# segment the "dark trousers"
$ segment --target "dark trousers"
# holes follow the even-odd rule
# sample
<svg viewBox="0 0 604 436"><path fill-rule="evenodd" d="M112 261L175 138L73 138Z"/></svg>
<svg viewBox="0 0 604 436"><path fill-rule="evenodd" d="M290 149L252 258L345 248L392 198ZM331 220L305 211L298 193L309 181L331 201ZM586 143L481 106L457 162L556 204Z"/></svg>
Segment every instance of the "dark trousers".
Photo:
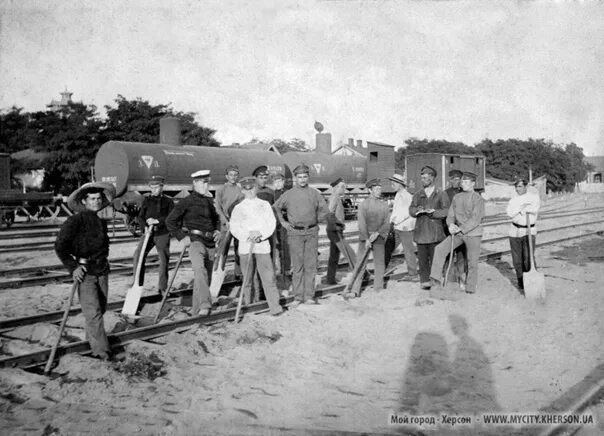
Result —
<svg viewBox="0 0 604 436"><path fill-rule="evenodd" d="M202 309L210 309L212 304L211 300L211 296L209 288L209 278L211 277L214 257L215 249L206 247L201 241L194 241L190 243L189 252L189 256L191 260L192 267L194 274L194 284L192 306L192 314L195 315Z"/></svg>
<svg viewBox="0 0 604 436"><path fill-rule="evenodd" d="M166 290L168 279L168 272L170 251L170 235L168 233L160 235L153 235L149 240L141 261L142 263L140 278L138 284L140 286L144 285L145 265L146 257L153 247L156 247L160 262L159 271L158 289L161 293ZM134 254L133 276L136 275L137 264L142 248L144 237L140 239ZM133 282L136 283L136 277Z"/></svg>
<svg viewBox="0 0 604 436"><path fill-rule="evenodd" d="M303 302L310 299L314 298L315 292L315 277L317 270L318 233L306 234L299 234L291 232L287 234L292 264L292 286L295 299Z"/></svg>
<svg viewBox="0 0 604 436"><path fill-rule="evenodd" d="M281 313L282 309L279 303L279 292L276 286L274 270L270 254L253 254L254 258L251 267L252 271L247 271L250 254L241 255L242 265L242 271L244 278L244 282L242 286L241 291L246 298L247 302L250 302L251 284L250 276L254 271L254 267L260 278L269 308L271 314Z"/></svg>
<svg viewBox="0 0 604 436"><path fill-rule="evenodd" d="M430 284L430 274L434 253L435 247L439 244L438 243L417 244L417 252L419 269L420 281L421 284Z"/></svg>
<svg viewBox="0 0 604 436"><path fill-rule="evenodd" d="M86 323L86 337L89 342L93 355L99 355L103 353L108 353L110 349L106 333L104 327L103 316L106 310L107 299L108 295L108 274L100 275L91 275L87 274L79 286L79 300Z"/></svg>
<svg viewBox="0 0 604 436"><path fill-rule="evenodd" d="M277 243L277 248L279 252L280 269L279 273L284 276L284 275L288 274L291 268L291 262L289 248L287 233L287 230L279 225L276 231Z"/></svg>
<svg viewBox="0 0 604 436"><path fill-rule="evenodd" d="M448 282L460 282L465 284L468 269L467 250L465 244L458 246L454 251L453 262L451 267L449 276L447 279ZM448 268L448 262L444 268L443 274L446 273L446 269Z"/></svg>
<svg viewBox="0 0 604 436"><path fill-rule="evenodd" d="M328 231L327 235L330 242L330 247L327 273L326 278L327 282L336 283L336 273L340 256L340 253L344 254L345 258L353 263L351 265L349 261L349 269L353 269L356 262L356 257L354 252L347 242L345 241L341 232L339 231Z"/></svg>
<svg viewBox="0 0 604 436"><path fill-rule="evenodd" d="M513 266L516 272L516 275L520 283L522 278L523 272L528 272L530 269L530 257L528 240L528 236L518 238L514 237L509 237ZM536 235L531 235L533 247L535 247L536 239Z"/></svg>

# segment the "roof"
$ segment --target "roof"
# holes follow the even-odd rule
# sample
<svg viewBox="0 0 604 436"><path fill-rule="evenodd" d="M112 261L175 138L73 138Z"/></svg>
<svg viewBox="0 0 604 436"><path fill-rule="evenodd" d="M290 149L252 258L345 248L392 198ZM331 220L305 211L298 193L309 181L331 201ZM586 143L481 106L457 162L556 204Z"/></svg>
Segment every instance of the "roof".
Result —
<svg viewBox="0 0 604 436"><path fill-rule="evenodd" d="M397 146L393 145L379 142L371 141L367 141L367 145L379 146L386 147L391 147L393 148Z"/></svg>
<svg viewBox="0 0 604 436"><path fill-rule="evenodd" d="M37 152L30 148L29 148L11 154L11 158L18 160L25 160L37 162L40 162L45 159L48 155L48 153L42 152Z"/></svg>
<svg viewBox="0 0 604 436"><path fill-rule="evenodd" d="M604 171L604 156L587 156L584 158L586 162L592 165L595 169L595 171Z"/></svg>
<svg viewBox="0 0 604 436"><path fill-rule="evenodd" d="M339 150L345 149L349 150L354 153L359 155L360 156L365 156L366 153L363 151L367 149L365 149L353 146L354 147L351 147L347 145L341 145L332 152L332 154L336 154Z"/></svg>

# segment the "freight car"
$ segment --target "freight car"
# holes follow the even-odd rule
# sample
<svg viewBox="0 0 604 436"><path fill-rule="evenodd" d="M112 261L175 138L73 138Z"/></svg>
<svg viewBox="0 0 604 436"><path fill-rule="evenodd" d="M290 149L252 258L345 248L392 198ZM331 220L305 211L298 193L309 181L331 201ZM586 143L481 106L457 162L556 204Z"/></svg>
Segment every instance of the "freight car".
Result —
<svg viewBox="0 0 604 436"><path fill-rule="evenodd" d="M405 161L405 165L409 192L414 193L422 187L420 175L421 168L427 165L433 167L437 172L437 176L435 179L435 186L442 190L448 188L448 174L450 170L456 169L462 171L469 171L475 173L477 177L475 188L478 191L484 191L485 173L485 156L438 153L421 153L412 155L406 156Z"/></svg>
<svg viewBox="0 0 604 436"><path fill-rule="evenodd" d="M13 189L11 181L11 176L10 155L6 153L0 153L0 226L3 224L8 228L14 223L17 212L22 211L28 216L31 216L31 210L40 209L40 207L49 206L54 204L54 197L52 192L23 192L18 189Z"/></svg>

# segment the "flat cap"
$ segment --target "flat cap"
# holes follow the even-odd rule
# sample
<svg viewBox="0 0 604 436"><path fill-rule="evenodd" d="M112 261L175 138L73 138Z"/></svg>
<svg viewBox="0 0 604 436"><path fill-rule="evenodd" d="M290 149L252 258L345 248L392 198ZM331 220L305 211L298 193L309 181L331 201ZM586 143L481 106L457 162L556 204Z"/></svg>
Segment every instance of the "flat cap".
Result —
<svg viewBox="0 0 604 436"><path fill-rule="evenodd" d="M337 186L340 183L344 181L342 177L340 177L330 183L330 186L333 187Z"/></svg>
<svg viewBox="0 0 604 436"><path fill-rule="evenodd" d="M407 185L405 178L402 175L394 173L393 176L389 177L388 179L392 181L400 184L404 186L408 186Z"/></svg>
<svg viewBox="0 0 604 436"><path fill-rule="evenodd" d="M163 176L158 175L154 175L150 178L149 183L149 185L163 185L165 180Z"/></svg>
<svg viewBox="0 0 604 436"><path fill-rule="evenodd" d="M366 186L369 190L370 189L376 186L381 186L381 182L379 178L375 178L366 182Z"/></svg>
<svg viewBox="0 0 604 436"><path fill-rule="evenodd" d="M268 170L267 166L263 165L261 166L260 166L255 169L254 170L252 174L255 178L256 177L260 175L268 175Z"/></svg>
<svg viewBox="0 0 604 436"><path fill-rule="evenodd" d="M301 164L296 167L293 172L294 172L295 175L300 174L309 174L310 169L309 168L309 167L304 164Z"/></svg>
<svg viewBox="0 0 604 436"><path fill-rule="evenodd" d="M449 177L462 177L463 174L462 171L461 171L457 169L453 169L449 171Z"/></svg>
<svg viewBox="0 0 604 436"><path fill-rule="evenodd" d="M472 172L467 171L462 173L462 179L466 179L469 180L476 181L477 177L477 175L476 174Z"/></svg>
<svg viewBox="0 0 604 436"><path fill-rule="evenodd" d="M234 171L239 172L239 169L237 165L230 165L226 167L225 172L226 173L231 172L229 171Z"/></svg>
<svg viewBox="0 0 604 436"><path fill-rule="evenodd" d="M256 179L253 177L246 177L242 179L241 178L240 182L242 189L247 190L254 188L256 185Z"/></svg>
<svg viewBox="0 0 604 436"><path fill-rule="evenodd" d="M434 177L436 177L437 173L437 171L433 168L429 166L425 166L421 168L420 175L427 174L429 174L433 176Z"/></svg>
<svg viewBox="0 0 604 436"><path fill-rule="evenodd" d="M210 170L200 170L191 174L191 178L196 179L202 178L206 178L210 176Z"/></svg>

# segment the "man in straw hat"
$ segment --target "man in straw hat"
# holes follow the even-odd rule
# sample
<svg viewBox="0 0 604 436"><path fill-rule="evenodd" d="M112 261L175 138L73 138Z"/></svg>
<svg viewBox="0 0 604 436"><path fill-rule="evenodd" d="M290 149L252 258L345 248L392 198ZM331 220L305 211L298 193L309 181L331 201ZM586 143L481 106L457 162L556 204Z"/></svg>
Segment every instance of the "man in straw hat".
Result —
<svg viewBox="0 0 604 436"><path fill-rule="evenodd" d="M390 222L398 239L402 243L408 274L407 279L415 279L418 274L417 260L413 243L413 234L416 218L411 217L408 210L413 198L406 188L407 184L403 175L395 174L389 178L396 193L394 200L392 213L390 217ZM390 252L386 252L386 266L391 258L391 253L396 248L396 244Z"/></svg>
<svg viewBox="0 0 604 436"><path fill-rule="evenodd" d="M466 250L468 262L468 268L465 292L472 294L476 292L478 279L478 268L483 230L482 221L485 216L485 206L484 201L480 194L474 191L477 175L471 172L464 172L461 179L461 185L463 192L455 195L447 216L446 221L450 235L438 245L435 249L430 275L434 286L438 288L442 283L443 266L447 257L450 253L451 245L455 248L463 244L466 246Z"/></svg>
<svg viewBox="0 0 604 436"><path fill-rule="evenodd" d="M165 220L174 207L174 203L172 199L163 194L164 178L159 175L153 175L149 181L149 185L151 193L144 197L138 217L139 223L142 229L153 226L152 233L144 253L141 254L144 236L140 240L133 255L133 276L135 276L138 262L142 262L140 275L139 286L143 286L145 271L145 260L147 255L155 245L159 258L158 293L163 294L166 290L168 279L168 273L170 250L170 235L165 224Z"/></svg>
<svg viewBox="0 0 604 436"><path fill-rule="evenodd" d="M294 169L296 184L293 188L287 191L275 202L274 207L278 219L287 231L293 272L292 285L295 298L295 306L301 303L316 304L315 291L315 276L317 272L317 262L319 221L324 221L329 211L325 201L318 190L308 186L310 168L302 163ZM285 211L288 219L284 218Z"/></svg>
<svg viewBox="0 0 604 436"><path fill-rule="evenodd" d="M200 170L191 174L193 190L189 196L180 200L168 217L166 223L168 229L179 241L185 239L184 244L189 246L189 253L194 274L194 282L193 299L191 313L195 316L199 315L204 316L209 315L212 304L209 283L212 271L215 247L220 238L220 220L215 208L213 199L209 193L210 170ZM184 232L183 227L188 228L189 236Z"/></svg>
<svg viewBox="0 0 604 436"><path fill-rule="evenodd" d="M444 227L444 220L447 215L450 204L448 197L445 192L441 190L434 185L434 181L437 174L436 170L429 166L424 166L420 171L420 177L423 188L414 194L409 210L411 217L417 218L414 231L414 240L417 246L420 281L421 288L427 290L431 288L430 273L435 247L445 238Z"/></svg>
<svg viewBox="0 0 604 436"><path fill-rule="evenodd" d="M79 282L79 300L86 323L86 336L92 351L92 356L105 360L110 359L110 349L103 321L108 295L108 282L109 264L107 259L109 252L109 241L106 222L96 214L109 204L115 195L115 189L111 184L94 182L85 184L70 195L68 199L68 206L76 213L68 218L61 227L55 243L55 250L59 258L72 275L74 281Z"/></svg>
<svg viewBox="0 0 604 436"><path fill-rule="evenodd" d="M332 190L328 205L330 213L327 225L327 234L330 244L329 256L327 273L325 277L324 284L333 285L337 284L336 275L337 268L341 252L354 263L356 262L356 257L353 251L343 238L343 231L345 227L345 217L342 196L346 191L346 182L340 177L330 183ZM354 264L349 266L354 269Z"/></svg>

